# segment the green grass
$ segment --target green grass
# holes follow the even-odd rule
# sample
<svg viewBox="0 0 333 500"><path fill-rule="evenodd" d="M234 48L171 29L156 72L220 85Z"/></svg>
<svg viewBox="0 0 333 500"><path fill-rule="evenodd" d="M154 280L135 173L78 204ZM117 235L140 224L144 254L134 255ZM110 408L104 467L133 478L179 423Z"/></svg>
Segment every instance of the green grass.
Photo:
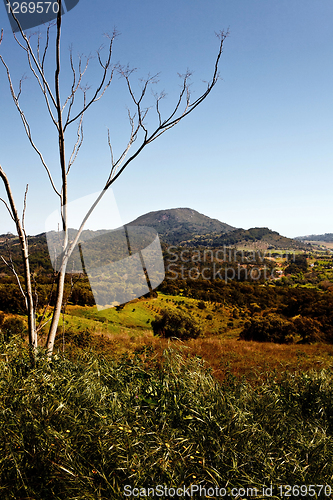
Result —
<svg viewBox="0 0 333 500"><path fill-rule="evenodd" d="M50 365L41 354L36 368L30 369L28 354L17 337L8 344L0 343L0 499L66 500L124 499L124 485L145 488L161 484L169 487L196 484L215 487L256 487L261 490L263 485L330 484L333 473L333 372L328 371L289 374L272 374L255 386L231 376L219 385L200 359L192 358L185 361L180 350L167 349L162 360L157 361L153 347L144 347L131 358L126 357L117 361L97 356L92 352L82 353L74 361L56 355Z"/></svg>
<svg viewBox="0 0 333 500"><path fill-rule="evenodd" d="M74 331L81 331L87 328L94 332L106 334L115 334L124 333L133 334L134 329L137 335L152 329L150 325L151 321L166 307L171 308L179 308L195 316L203 324L203 333L206 335L218 335L227 333L227 337L235 337L239 335L241 324L240 319L230 318L233 307L227 307L214 304L215 303L205 302L205 309L198 308L199 301L191 298L180 296L171 296L158 293L158 297L153 299L146 299L134 301L125 305L121 310L117 311L115 307L99 311L94 307L67 306L65 317L65 329L69 328ZM233 326L229 325L231 320L233 321ZM59 324L62 326L62 316ZM206 319L210 315L213 319Z"/></svg>

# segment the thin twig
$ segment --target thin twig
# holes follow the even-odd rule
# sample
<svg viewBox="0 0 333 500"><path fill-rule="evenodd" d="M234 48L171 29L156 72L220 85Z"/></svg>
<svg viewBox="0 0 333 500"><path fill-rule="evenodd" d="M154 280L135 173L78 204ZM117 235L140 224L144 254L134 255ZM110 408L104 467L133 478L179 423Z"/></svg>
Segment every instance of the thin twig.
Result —
<svg viewBox="0 0 333 500"><path fill-rule="evenodd" d="M24 198L24 206L22 216L22 227L25 233L25 219L26 205L28 189L28 185L27 183Z"/></svg>
<svg viewBox="0 0 333 500"><path fill-rule="evenodd" d="M0 256L1 258L5 264L11 271L14 275L18 285L20 291L24 299L25 303L26 309L28 309L28 304L26 295L23 289L17 273L15 269L14 265L10 254L10 262L9 264L1 254ZM8 246L8 239L6 242Z"/></svg>
<svg viewBox="0 0 333 500"><path fill-rule="evenodd" d="M106 82L109 69L110 69L112 53L112 49L114 41L117 36L117 32L114 30L112 37L109 37L110 42L108 55L105 64L102 63L100 55L100 51L97 52L100 65L104 69L101 81L95 92L93 96L86 105L82 108L80 112L73 117L75 118L67 119L64 127L64 131L66 130L67 126L73 122L78 118L90 107L93 102L97 102L104 94L107 89L110 85L114 74L114 67L111 71L110 76Z"/></svg>
<svg viewBox="0 0 333 500"><path fill-rule="evenodd" d="M10 216L15 223L15 219L11 210L7 203L4 199L0 198L0 201L2 201L6 207L8 211Z"/></svg>

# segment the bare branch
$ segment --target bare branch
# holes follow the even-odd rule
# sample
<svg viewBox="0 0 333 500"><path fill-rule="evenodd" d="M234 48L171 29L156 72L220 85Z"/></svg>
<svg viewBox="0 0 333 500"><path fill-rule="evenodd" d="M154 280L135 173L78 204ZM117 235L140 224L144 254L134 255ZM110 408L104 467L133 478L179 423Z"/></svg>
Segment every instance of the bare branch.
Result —
<svg viewBox="0 0 333 500"><path fill-rule="evenodd" d="M166 97L166 94L163 90L159 95L155 93L152 94L154 95L156 102L156 111L158 115L159 120L159 124L161 127L162 123L162 120L159 108L159 103L162 99Z"/></svg>
<svg viewBox="0 0 333 500"><path fill-rule="evenodd" d="M220 31L217 35L220 41L219 50L215 62L212 80L208 83L206 91L196 100L192 104L190 101L190 94L188 80L191 75L188 70L182 77L183 83L179 98L173 111L166 120L162 121L158 112L159 120L159 126L148 136L146 128L143 125L143 120L147 113L148 109L143 110L140 105L149 83L153 83L154 77L147 79L144 86L139 100L136 100L130 84L129 76L134 70L119 68L119 72L125 79L131 96L133 101L136 105L138 110L138 126L144 130L145 134L140 146L136 151L122 166L115 175L109 177L104 187L104 191L108 189L124 170L141 152L147 145L155 140L167 130L171 128L181 121L186 116L194 110L209 94L219 79L218 68L223 48L223 44L225 40L229 35L229 31ZM186 102L183 112L177 117L175 117L184 98L185 95Z"/></svg>
<svg viewBox="0 0 333 500"><path fill-rule="evenodd" d="M117 36L117 32L115 30L112 36L108 37L110 41L108 55L105 63L103 64L101 60L100 53L100 48L98 52L97 51L99 62L104 71L103 72L102 79L93 96L86 105L82 108L80 112L76 114L74 118L71 119L67 118L64 128L64 132L68 125L73 122L78 118L90 107L93 102L97 102L104 94L107 89L110 85L114 74L114 68L112 68L109 78L107 80L107 77L111 64L112 49L114 40Z"/></svg>
<svg viewBox="0 0 333 500"><path fill-rule="evenodd" d="M62 113L70 100L70 103L67 116L66 123L69 121L72 107L75 99L75 95L81 84L84 75L88 67L90 59L88 56L87 58L85 67L82 72L82 58L83 57L79 56L78 70L79 74L78 80L76 83L76 73L75 68L73 62L72 54L72 50L70 48L70 63L73 75L73 82L71 90L71 94L67 98L64 103L62 109Z"/></svg>
<svg viewBox="0 0 333 500"><path fill-rule="evenodd" d="M66 174L67 176L69 172L71 167L75 161L76 159L82 144L84 136L83 135L83 116L84 114L82 113L79 123L77 131L77 140L73 148L73 150L69 161L67 170ZM85 95L84 97L84 102L85 100Z"/></svg>
<svg viewBox="0 0 333 500"><path fill-rule="evenodd" d="M22 88L22 83L26 78L26 77L24 74L23 76L19 81L19 88L18 95L17 93L16 99L19 100L20 94L21 96Z"/></svg>
<svg viewBox="0 0 333 500"><path fill-rule="evenodd" d="M42 33L38 32L37 43L37 58L39 65L41 65L40 56L40 44L41 34Z"/></svg>
<svg viewBox="0 0 333 500"><path fill-rule="evenodd" d="M6 207L8 211L10 216L15 223L15 220L11 210L10 209L10 208L7 203L4 199L0 198L0 201L3 202Z"/></svg>
<svg viewBox="0 0 333 500"><path fill-rule="evenodd" d="M28 247L28 243L26 235L19 218L10 184L5 172L0 165L0 176L3 181L9 203L16 227L20 243L24 267L25 287L25 291L24 295L28 316L29 342L32 347L37 347L37 339L35 331L35 319L32 295L31 282Z"/></svg>
<svg viewBox="0 0 333 500"><path fill-rule="evenodd" d="M112 167L111 174L112 176L112 171L114 167L114 159L112 146L110 138L110 132L108 128L108 143L110 151L111 157L111 163Z"/></svg>
<svg viewBox="0 0 333 500"><path fill-rule="evenodd" d="M24 297L26 309L28 309L28 306L26 294L25 294L20 281L19 278L19 277L15 269L10 255L10 262L9 264L1 254L1 259L14 275L18 285L20 291L23 297Z"/></svg>
<svg viewBox="0 0 333 500"><path fill-rule="evenodd" d="M14 275L22 295L23 295L25 301L26 309L28 309L28 304L26 295L23 289L17 273L15 269L14 262L13 264L10 248L8 243L8 239L6 239L6 244L8 251L9 262L8 263L2 255L0 256L1 258L5 264L11 271Z"/></svg>
<svg viewBox="0 0 333 500"><path fill-rule="evenodd" d="M14 32L14 37L19 46L26 52L29 66L33 74L37 80L45 99L48 111L54 124L57 126L57 123L54 118L52 112L49 101L48 94L55 107L55 100L48 83L45 77L44 70L44 62L47 49L46 45L43 58L43 67L41 67L34 53L30 44L30 40L29 40L21 29L21 33L26 43L26 47L19 42ZM37 68L37 73L32 64L32 60Z"/></svg>
<svg viewBox="0 0 333 500"><path fill-rule="evenodd" d="M107 181L108 182L113 178L116 173L117 169L120 167L133 143L137 139L137 134L140 128L140 124L138 124L135 129L134 120L135 116L132 117L128 109L128 115L131 127L131 131L130 138L127 145L125 149L121 155L115 163L114 159L113 152L111 143L109 129L108 132L108 142L110 150L111 156L111 162L112 166L110 174Z"/></svg>
<svg viewBox="0 0 333 500"><path fill-rule="evenodd" d="M53 26L53 24L50 24L47 28L46 39L45 48L44 46L44 51L41 64L41 68L43 73L44 73L44 68L45 60L48 48L49 42L49 34L51 26Z"/></svg>
<svg viewBox="0 0 333 500"><path fill-rule="evenodd" d="M55 192L59 196L61 196L56 188L54 183L50 172L47 166L41 153L35 144L32 138L30 127L24 113L21 108L19 104L18 99L15 93L12 83L10 74L9 69L2 57L0 54L0 59L6 69L11 93L13 100L18 110L22 120L25 131L30 142L33 148L36 152L40 158L41 162L47 173L51 184Z"/></svg>
<svg viewBox="0 0 333 500"><path fill-rule="evenodd" d="M26 205L28 189L28 185L27 183L24 198L24 206L22 216L22 227L25 234L25 219Z"/></svg>

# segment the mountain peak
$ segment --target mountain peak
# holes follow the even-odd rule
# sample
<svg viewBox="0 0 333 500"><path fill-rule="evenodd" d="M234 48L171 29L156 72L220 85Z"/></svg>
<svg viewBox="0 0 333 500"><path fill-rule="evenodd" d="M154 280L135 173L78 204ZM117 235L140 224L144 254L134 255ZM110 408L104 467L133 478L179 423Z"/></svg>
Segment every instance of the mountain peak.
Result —
<svg viewBox="0 0 333 500"><path fill-rule="evenodd" d="M216 219L213 219L190 208L172 208L148 213L139 217L127 225L143 225L153 227L161 237L162 241L171 244L178 244L182 241L189 239L194 235L205 235L211 233L224 234L234 230L235 228Z"/></svg>

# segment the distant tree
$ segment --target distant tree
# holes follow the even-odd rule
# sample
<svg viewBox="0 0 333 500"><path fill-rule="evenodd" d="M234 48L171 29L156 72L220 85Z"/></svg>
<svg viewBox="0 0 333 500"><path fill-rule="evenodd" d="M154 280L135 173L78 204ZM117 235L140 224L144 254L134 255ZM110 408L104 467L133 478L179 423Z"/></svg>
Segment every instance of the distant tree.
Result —
<svg viewBox="0 0 333 500"><path fill-rule="evenodd" d="M292 262L287 266L285 270L285 274L297 274L301 273L306 272L308 268L307 257L304 255L296 255L294 261Z"/></svg>

